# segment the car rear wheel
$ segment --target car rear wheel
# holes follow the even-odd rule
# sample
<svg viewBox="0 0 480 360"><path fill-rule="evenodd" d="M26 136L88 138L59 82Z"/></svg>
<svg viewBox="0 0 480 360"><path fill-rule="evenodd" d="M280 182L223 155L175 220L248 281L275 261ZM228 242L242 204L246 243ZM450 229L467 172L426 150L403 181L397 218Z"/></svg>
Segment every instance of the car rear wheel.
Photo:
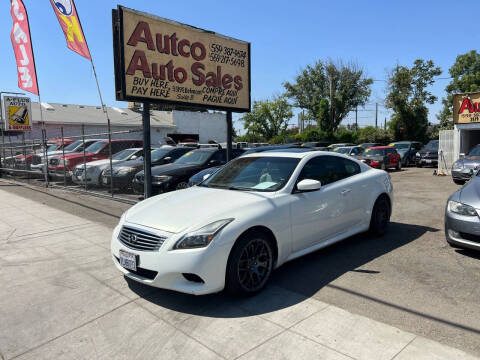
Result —
<svg viewBox="0 0 480 360"><path fill-rule="evenodd" d="M386 232L388 228L390 220L390 205L386 195L382 195L377 199L373 208L370 224L370 231L373 235L378 236L383 236Z"/></svg>
<svg viewBox="0 0 480 360"><path fill-rule="evenodd" d="M260 232L256 232L243 237L237 241L233 248L227 265L226 282L226 287L229 292L238 295L248 296L253 295L259 292L264 288L270 277L273 267L274 258L273 257L273 248L270 239L264 234Z"/></svg>
<svg viewBox="0 0 480 360"><path fill-rule="evenodd" d="M465 181L463 180L459 180L453 179L454 183L458 185L464 185L465 183Z"/></svg>

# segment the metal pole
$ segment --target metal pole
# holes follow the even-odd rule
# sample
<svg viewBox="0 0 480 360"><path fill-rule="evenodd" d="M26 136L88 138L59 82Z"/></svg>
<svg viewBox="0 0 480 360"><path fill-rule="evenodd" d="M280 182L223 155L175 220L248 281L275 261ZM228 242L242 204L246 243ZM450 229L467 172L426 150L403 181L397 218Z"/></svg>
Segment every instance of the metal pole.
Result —
<svg viewBox="0 0 480 360"><path fill-rule="evenodd" d="M330 116L331 130L333 134L334 128L334 113L333 98L334 94L333 87L333 78L334 77L330 76L330 81L329 79L330 87L329 91L330 95Z"/></svg>
<svg viewBox="0 0 480 360"><path fill-rule="evenodd" d="M66 165L65 152L64 148L65 148L64 134L64 130L62 126L61 128L61 132L62 146L62 153L64 173L64 185L66 188Z"/></svg>
<svg viewBox="0 0 480 360"><path fill-rule="evenodd" d="M358 105L355 110L355 128L358 132Z"/></svg>
<svg viewBox="0 0 480 360"><path fill-rule="evenodd" d="M82 130L83 154L83 161L84 175L83 173L85 191L87 191L87 174L86 161L85 142L85 135L84 124L82 124Z"/></svg>
<svg viewBox="0 0 480 360"><path fill-rule="evenodd" d="M10 147L11 157L11 161L13 161L13 168L15 168L15 158L13 154L13 150L12 145L11 136L9 133L8 137L9 135L9 142L11 149ZM15 181L15 172L13 172L13 178Z"/></svg>
<svg viewBox="0 0 480 360"><path fill-rule="evenodd" d="M46 187L50 186L49 185L48 164L47 140L46 128L44 119L43 118L42 104L40 94L40 90L38 94L39 103L39 107L42 126L42 130L44 137L43 136L44 144L44 161L46 165L45 178Z"/></svg>
<svg viewBox="0 0 480 360"><path fill-rule="evenodd" d="M150 122L150 103L145 102L143 105L143 114L142 118L143 126L143 142L144 164L144 198L146 199L152 196L152 188L151 165L151 150L150 152L151 145Z"/></svg>
<svg viewBox="0 0 480 360"><path fill-rule="evenodd" d="M28 170L27 163L26 149L25 136L24 132L22 132L22 137L23 155L25 163L24 166L24 170ZM27 172L27 178L29 178L29 174Z"/></svg>
<svg viewBox="0 0 480 360"><path fill-rule="evenodd" d="M227 111L226 117L227 125L227 162L231 160L232 158L232 113L231 111Z"/></svg>
<svg viewBox="0 0 480 360"><path fill-rule="evenodd" d="M378 128L378 103L376 103L376 107L375 120L375 128Z"/></svg>

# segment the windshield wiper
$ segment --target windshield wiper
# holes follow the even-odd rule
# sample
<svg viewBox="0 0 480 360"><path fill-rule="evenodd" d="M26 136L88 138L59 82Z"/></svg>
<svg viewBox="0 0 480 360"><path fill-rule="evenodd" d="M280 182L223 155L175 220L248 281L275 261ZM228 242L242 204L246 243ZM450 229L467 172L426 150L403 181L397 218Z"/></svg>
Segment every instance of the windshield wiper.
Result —
<svg viewBox="0 0 480 360"><path fill-rule="evenodd" d="M245 191L255 191L255 189L242 187L231 186L227 188L230 190L234 190Z"/></svg>

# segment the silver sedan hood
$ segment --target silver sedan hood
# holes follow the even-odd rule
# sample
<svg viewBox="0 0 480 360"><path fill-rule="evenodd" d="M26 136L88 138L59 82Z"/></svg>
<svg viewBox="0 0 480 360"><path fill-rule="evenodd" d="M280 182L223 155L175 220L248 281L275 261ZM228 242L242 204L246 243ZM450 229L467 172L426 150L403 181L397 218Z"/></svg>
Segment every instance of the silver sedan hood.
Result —
<svg viewBox="0 0 480 360"><path fill-rule="evenodd" d="M459 197L459 201L475 208L480 209L480 176L473 176L472 180L465 185L460 191Z"/></svg>

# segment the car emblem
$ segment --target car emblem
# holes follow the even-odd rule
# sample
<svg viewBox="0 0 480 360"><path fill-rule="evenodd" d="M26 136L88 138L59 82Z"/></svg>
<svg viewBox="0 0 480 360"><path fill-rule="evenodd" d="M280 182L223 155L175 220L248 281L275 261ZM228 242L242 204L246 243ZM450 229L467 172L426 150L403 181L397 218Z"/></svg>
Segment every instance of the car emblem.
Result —
<svg viewBox="0 0 480 360"><path fill-rule="evenodd" d="M133 234L131 234L130 237L130 241L133 245L134 244L137 242L137 235Z"/></svg>

